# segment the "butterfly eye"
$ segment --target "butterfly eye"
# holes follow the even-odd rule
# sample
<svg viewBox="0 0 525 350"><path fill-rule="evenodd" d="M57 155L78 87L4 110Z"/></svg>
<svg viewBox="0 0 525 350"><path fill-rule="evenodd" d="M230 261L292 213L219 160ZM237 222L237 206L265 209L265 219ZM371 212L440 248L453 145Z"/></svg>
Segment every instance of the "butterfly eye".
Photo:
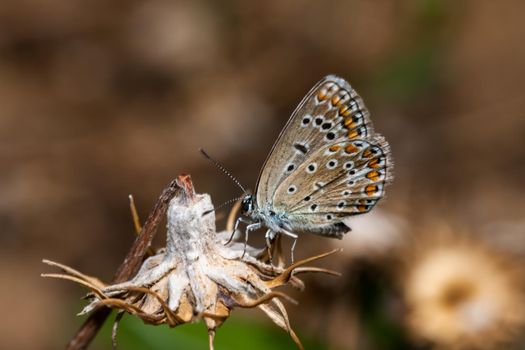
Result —
<svg viewBox="0 0 525 350"><path fill-rule="evenodd" d="M244 197L241 203L241 209L242 213L247 214L249 214L253 209L253 197L250 195L246 195L248 196Z"/></svg>

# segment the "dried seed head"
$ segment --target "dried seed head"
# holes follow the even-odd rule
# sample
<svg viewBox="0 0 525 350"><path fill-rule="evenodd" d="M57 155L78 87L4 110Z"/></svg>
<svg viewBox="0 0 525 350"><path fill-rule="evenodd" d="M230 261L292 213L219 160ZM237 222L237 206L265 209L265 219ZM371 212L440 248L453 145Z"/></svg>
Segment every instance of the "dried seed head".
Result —
<svg viewBox="0 0 525 350"><path fill-rule="evenodd" d="M317 268L301 267L305 264L333 253L337 250L298 262L285 269L268 264L254 258L256 249L247 246L248 254L244 255L244 245L236 243L224 247L223 241L229 232L216 233L214 212L202 215L214 208L207 194L195 194L189 177L181 178L180 185L183 190L171 200L168 210L167 239L166 248L145 260L136 276L127 282L109 285L63 265L44 260L47 264L61 268L66 274L48 274L42 276L69 279L90 288L90 302L80 314L88 313L100 304L130 313L139 317L146 323L157 325L166 323L171 327L201 319L206 323L210 336L210 347L212 347L215 329L227 319L233 308L238 307L250 308L258 307L268 315L274 323L289 333L298 346L302 348L301 343L291 328L285 308L279 298L294 301L282 292L273 291L277 287L287 284L294 286L302 286L302 282L296 277L291 275L311 271L337 274L333 272Z"/></svg>
<svg viewBox="0 0 525 350"><path fill-rule="evenodd" d="M208 194L193 195L188 198L184 191L180 196L176 196L171 201L167 213L167 242L166 249L169 256L175 255L186 259L195 260L204 253L210 249L211 242L216 241L215 219L215 215L213 211L213 206L210 198ZM208 214L202 215L207 212Z"/></svg>

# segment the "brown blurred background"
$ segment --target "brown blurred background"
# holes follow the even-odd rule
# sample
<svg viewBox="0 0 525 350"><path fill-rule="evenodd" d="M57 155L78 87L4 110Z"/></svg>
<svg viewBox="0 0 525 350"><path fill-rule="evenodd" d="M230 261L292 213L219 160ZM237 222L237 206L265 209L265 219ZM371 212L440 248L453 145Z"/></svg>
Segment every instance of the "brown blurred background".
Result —
<svg viewBox="0 0 525 350"><path fill-rule="evenodd" d="M525 249L525 48L524 1L357 0L353 1L129 1L3 0L0 7L0 265L1 349L54 349L62 347L83 320L73 314L81 310L83 289L65 282L40 279L42 258L51 258L108 281L134 239L126 195L134 194L141 216L145 217L163 187L179 173L191 173L198 191L209 193L217 205L241 192L197 152L203 146L247 186L253 186L270 147L295 106L314 83L330 72L344 77L357 89L370 108L375 129L389 140L395 161L395 181L387 190L387 197L370 214L354 220L354 231L341 242L302 236L296 251L301 258L337 246L346 250L326 264L345 273L339 280L317 275L307 279L308 290L297 296L302 304L289 309L294 325L304 336L314 338L319 349L498 348L525 348L520 336L523 324L522 268ZM484 292L485 282L471 280L442 305L449 318L434 320L439 310L420 313L410 277L427 252L438 246L446 249L460 246L470 275L489 279L486 285L497 286L511 294ZM478 258L493 272L481 273L467 265ZM256 311L240 313L240 318L265 323ZM439 272L423 273L431 286ZM108 336L92 348L110 348ZM428 243L437 236L443 237L440 244ZM488 317L482 302L490 303ZM145 334L154 327L142 326ZM163 347L178 348L176 342Z"/></svg>

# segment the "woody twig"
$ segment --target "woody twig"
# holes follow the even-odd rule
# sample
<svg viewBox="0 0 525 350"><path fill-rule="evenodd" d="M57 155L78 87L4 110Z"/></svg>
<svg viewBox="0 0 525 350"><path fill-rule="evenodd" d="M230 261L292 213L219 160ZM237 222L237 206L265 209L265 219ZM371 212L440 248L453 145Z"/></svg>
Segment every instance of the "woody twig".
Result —
<svg viewBox="0 0 525 350"><path fill-rule="evenodd" d="M128 280L136 274L155 235L160 221L165 213L169 202L180 189L179 178L171 182L163 191L152 210L134 243L128 252L124 260L117 270L113 279L113 283L119 283ZM111 309L106 307L98 307L82 325L66 346L66 350L77 350L86 349L97 333L111 312Z"/></svg>

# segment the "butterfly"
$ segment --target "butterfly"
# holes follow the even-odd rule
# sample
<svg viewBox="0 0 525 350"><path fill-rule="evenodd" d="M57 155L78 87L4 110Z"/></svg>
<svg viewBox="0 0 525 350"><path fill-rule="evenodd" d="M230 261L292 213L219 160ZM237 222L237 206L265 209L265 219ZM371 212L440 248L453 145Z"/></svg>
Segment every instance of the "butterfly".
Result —
<svg viewBox="0 0 525 350"><path fill-rule="evenodd" d="M293 238L292 257L298 234L309 233L340 239L351 229L342 221L347 217L365 213L371 210L384 195L386 184L391 181L393 165L389 144L382 136L374 132L368 111L361 98L346 80L330 74L317 83L306 95L292 114L272 148L259 175L255 192L244 196L241 203L241 215L235 223L234 233L241 221L247 223L244 239L248 240L248 232L264 227L268 229L265 236L268 246L279 233Z"/></svg>

